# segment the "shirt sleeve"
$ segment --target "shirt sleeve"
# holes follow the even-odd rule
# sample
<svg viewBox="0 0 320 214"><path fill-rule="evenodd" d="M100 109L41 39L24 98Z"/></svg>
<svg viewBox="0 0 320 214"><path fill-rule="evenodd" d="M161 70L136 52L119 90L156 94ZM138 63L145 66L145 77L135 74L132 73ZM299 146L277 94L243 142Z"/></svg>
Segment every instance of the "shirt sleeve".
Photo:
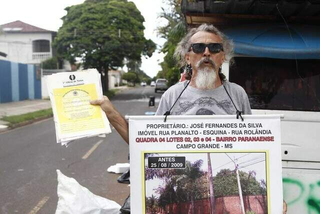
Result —
<svg viewBox="0 0 320 214"><path fill-rule="evenodd" d="M164 95L166 94L163 94L160 100L158 108L155 114L156 115L164 115L165 112L169 110L169 108L170 108L166 98Z"/></svg>
<svg viewBox="0 0 320 214"><path fill-rule="evenodd" d="M242 112L246 115L251 115L252 113L249 100L248 97L249 96L245 93L244 92L243 105L243 111L245 112Z"/></svg>

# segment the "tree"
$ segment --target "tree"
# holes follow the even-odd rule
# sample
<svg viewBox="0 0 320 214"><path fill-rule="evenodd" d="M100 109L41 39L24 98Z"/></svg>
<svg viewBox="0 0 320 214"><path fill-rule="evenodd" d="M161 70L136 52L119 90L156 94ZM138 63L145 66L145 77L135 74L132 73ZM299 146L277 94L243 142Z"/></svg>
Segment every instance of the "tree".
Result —
<svg viewBox="0 0 320 214"><path fill-rule="evenodd" d="M65 8L67 15L62 18L63 24L59 30L54 41L54 46L57 50L58 55L74 63L78 57L81 59L84 68L96 68L102 75L102 83L104 92L108 90L108 70L117 68L123 66L124 59L141 61L141 55L151 56L156 47L153 41L145 39L143 31L144 29L143 23L144 19L140 12L136 7L134 3L126 0L86 0L84 3Z"/></svg>
<svg viewBox="0 0 320 214"><path fill-rule="evenodd" d="M42 63L42 68L45 69L59 69L63 66L61 66L63 62L56 57L52 57L52 58L47 59L43 61L42 61L41 65Z"/></svg>
<svg viewBox="0 0 320 214"><path fill-rule="evenodd" d="M203 172L201 169L203 162L202 160L198 160L193 163L187 162L186 161L186 166L184 170L181 170L182 175L185 175L182 177L180 177L182 185L183 183L184 189L186 193L189 197L190 202L191 200L191 205L190 210L191 208L191 214L195 214L195 200L201 198L201 196L203 192L202 187L202 183L200 182L196 182L203 176Z"/></svg>
<svg viewBox="0 0 320 214"><path fill-rule="evenodd" d="M237 183L236 172L229 169L223 169L214 177L215 197L219 197L235 195L239 195ZM241 171L239 171L241 183L242 192L244 196L251 195L259 195L263 192L263 186L259 184L255 177L252 173L248 173Z"/></svg>
<svg viewBox="0 0 320 214"><path fill-rule="evenodd" d="M162 207L164 210L166 207L166 205L172 205L170 206L169 207L169 213L170 213L174 212L172 211L173 207L172 207L173 204L179 202L177 201L176 192L174 188L175 186L175 180L173 179L169 179L164 187L158 187L157 191L160 195L158 202L160 207Z"/></svg>
<svg viewBox="0 0 320 214"><path fill-rule="evenodd" d="M148 213L153 214L157 213L156 212L157 204L157 200L153 194L151 197L146 198L146 205L148 212Z"/></svg>
<svg viewBox="0 0 320 214"><path fill-rule="evenodd" d="M170 9L169 10L165 10L161 13L160 17L167 20L167 24L164 26L158 28L158 31L161 37L167 39L167 41L164 45L161 51L166 54L164 60L161 64L162 70L157 76L164 77L168 80L168 84L171 85L175 84L179 79L181 70L179 65L177 65L177 62L174 56L175 48L176 50L177 45L186 33L186 25L183 16L181 12L180 1L178 0L167 0L166 2Z"/></svg>
<svg viewBox="0 0 320 214"><path fill-rule="evenodd" d="M174 203L185 202L191 202L190 213L195 213L195 200L200 199L205 197L206 190L204 188L203 182L199 182L205 173L201 169L203 162L202 160L198 160L193 163L186 161L186 165L184 169L155 169L146 167L146 180L157 178L161 178L165 181L165 185L158 187L157 191L160 195L158 202L159 206L165 209L166 205L171 205ZM168 208L172 210L172 205Z"/></svg>
<svg viewBox="0 0 320 214"><path fill-rule="evenodd" d="M151 78L145 73L140 69L141 65L141 61L140 61L131 60L127 62L128 72L133 72L137 74L138 78L138 82L142 81L147 82L149 82L150 85L151 79Z"/></svg>
<svg viewBox="0 0 320 214"><path fill-rule="evenodd" d="M133 84L134 86L137 81L138 83L138 77L136 73L132 72L126 72L128 73L124 73L122 76L122 80L123 79Z"/></svg>

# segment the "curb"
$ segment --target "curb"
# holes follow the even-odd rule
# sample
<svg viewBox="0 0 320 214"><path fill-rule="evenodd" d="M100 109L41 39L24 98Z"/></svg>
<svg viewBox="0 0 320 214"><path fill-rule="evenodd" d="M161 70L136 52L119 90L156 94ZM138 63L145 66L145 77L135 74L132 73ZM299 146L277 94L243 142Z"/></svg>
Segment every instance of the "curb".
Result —
<svg viewBox="0 0 320 214"><path fill-rule="evenodd" d="M10 128L8 126L4 125L0 125L0 133L8 130Z"/></svg>
<svg viewBox="0 0 320 214"><path fill-rule="evenodd" d="M9 122L4 121L0 120L0 132L2 132L8 130L9 126Z"/></svg>
<svg viewBox="0 0 320 214"><path fill-rule="evenodd" d="M0 133L15 129L16 128L17 128L31 124L42 121L43 120L54 117L52 116L44 116L46 117L42 117L27 121L19 123L13 125L8 123L8 126L4 128L1 128L1 124L0 127Z"/></svg>

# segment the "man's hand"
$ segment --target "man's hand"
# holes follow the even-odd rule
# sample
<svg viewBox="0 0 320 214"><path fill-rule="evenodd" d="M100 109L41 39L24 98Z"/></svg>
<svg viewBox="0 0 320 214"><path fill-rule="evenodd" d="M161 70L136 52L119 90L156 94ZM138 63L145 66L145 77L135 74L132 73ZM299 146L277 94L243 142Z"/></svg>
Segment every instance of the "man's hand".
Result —
<svg viewBox="0 0 320 214"><path fill-rule="evenodd" d="M115 112L113 111L117 111L116 110L112 104L107 96L103 96L103 98L101 99L94 100L90 101L90 104L95 105L100 105L100 106L104 112L105 112L107 116L113 113Z"/></svg>
<svg viewBox="0 0 320 214"><path fill-rule="evenodd" d="M283 214L286 214L287 212L287 204L283 199Z"/></svg>
<svg viewBox="0 0 320 214"><path fill-rule="evenodd" d="M116 109L110 101L107 96L103 96L103 97L104 98L91 101L90 100L90 104L95 105L100 105L101 109L105 112L107 117L109 121L112 125L118 132L125 141L129 144L128 123L125 119Z"/></svg>

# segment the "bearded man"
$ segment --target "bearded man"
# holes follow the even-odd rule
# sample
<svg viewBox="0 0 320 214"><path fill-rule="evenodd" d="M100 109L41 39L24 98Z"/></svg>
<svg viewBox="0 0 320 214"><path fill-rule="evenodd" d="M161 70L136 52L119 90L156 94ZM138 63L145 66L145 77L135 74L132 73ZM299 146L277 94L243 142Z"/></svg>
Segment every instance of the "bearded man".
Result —
<svg viewBox="0 0 320 214"><path fill-rule="evenodd" d="M232 53L232 43L217 29L213 25L202 24L197 28L191 29L187 35L182 40L177 47L176 54L181 59L180 64L186 67L188 72L191 77L191 81L180 82L168 89L163 95L160 101L156 115L167 115L171 114L176 115L206 115L237 114L240 112L244 114L251 114L251 110L247 95L242 87L234 83L229 83L221 72L222 63L231 59ZM128 123L125 119L115 108L107 97L100 100L90 101L94 105L100 105L106 114L110 122L126 142L129 143L128 127Z"/></svg>
<svg viewBox="0 0 320 214"><path fill-rule="evenodd" d="M186 67L187 73L191 78L190 82L186 81L178 83L167 90L162 97L156 115L170 114L175 115L211 115L236 114L240 112L244 114L251 114L251 110L247 95L242 87L234 83L229 82L221 72L221 68L224 61L230 61L232 57L233 44L216 28L212 25L202 24L197 28L191 29L178 45L175 55L180 59L180 64Z"/></svg>

